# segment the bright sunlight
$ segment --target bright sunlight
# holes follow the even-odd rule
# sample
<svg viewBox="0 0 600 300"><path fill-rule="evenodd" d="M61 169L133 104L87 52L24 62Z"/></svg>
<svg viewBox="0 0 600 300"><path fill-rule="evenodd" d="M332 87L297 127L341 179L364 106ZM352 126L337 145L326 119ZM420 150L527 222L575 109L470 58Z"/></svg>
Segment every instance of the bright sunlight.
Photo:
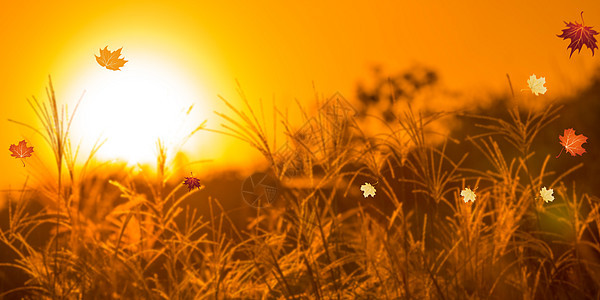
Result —
<svg viewBox="0 0 600 300"><path fill-rule="evenodd" d="M0 55L3 65L0 94L0 282L0 299L518 299L600 299L600 188L594 182L600 173L600 52L600 1L502 1L364 1L236 1L235 6L217 1L64 1L4 1L0 11ZM93 146L106 139L98 153Z"/></svg>
<svg viewBox="0 0 600 300"><path fill-rule="evenodd" d="M106 141L97 154L100 159L116 159L123 160L130 164L143 163L151 163L156 161L156 143L159 138L169 146L180 141L197 125L186 117L189 107L194 104L196 110L203 94L199 88L187 80L190 76L165 59L146 55L137 55L123 66L120 71L112 71L101 67L94 63L81 70L68 94L71 99L78 99L85 89L85 94L76 114L73 126L74 142L78 143L81 137L82 145L90 147L99 138ZM121 53L126 60L132 55L124 48Z"/></svg>

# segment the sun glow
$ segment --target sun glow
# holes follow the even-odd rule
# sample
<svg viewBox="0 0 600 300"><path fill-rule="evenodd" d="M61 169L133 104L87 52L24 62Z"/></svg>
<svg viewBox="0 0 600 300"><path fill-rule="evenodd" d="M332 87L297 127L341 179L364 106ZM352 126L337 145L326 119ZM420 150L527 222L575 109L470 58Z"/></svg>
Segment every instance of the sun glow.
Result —
<svg viewBox="0 0 600 300"><path fill-rule="evenodd" d="M176 145L203 120L196 115L192 118L186 114L191 105L199 105L203 93L199 88L190 82L184 71L178 69L177 66L157 57L141 54L133 55L124 48L125 59L129 60L120 71L112 71L92 63L86 66L69 85L69 99L75 99L85 92L73 122L72 135L75 144L82 140L82 145L91 145L98 139L106 141L97 153L97 157L104 160L121 159L131 164L140 163L152 163L156 161L156 145L158 138L167 145Z"/></svg>

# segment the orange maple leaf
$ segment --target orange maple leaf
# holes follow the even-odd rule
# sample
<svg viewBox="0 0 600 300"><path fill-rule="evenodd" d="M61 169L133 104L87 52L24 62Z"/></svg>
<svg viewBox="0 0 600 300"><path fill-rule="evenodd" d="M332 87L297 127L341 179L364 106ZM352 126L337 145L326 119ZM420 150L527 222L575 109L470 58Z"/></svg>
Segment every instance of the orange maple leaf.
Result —
<svg viewBox="0 0 600 300"><path fill-rule="evenodd" d="M573 156L580 155L587 152L582 146L583 143L586 143L587 137L582 134L576 135L574 130L571 128L569 129L565 129L563 136L559 135L560 144L562 145L567 152ZM561 151L556 158L558 158L561 154L563 149Z"/></svg>
<svg viewBox="0 0 600 300"><path fill-rule="evenodd" d="M13 153L10 155L16 158L22 158L20 159L27 157L31 157L31 153L35 151L33 151L33 146L31 147L27 147L26 142L25 140L21 140L18 145L12 144L10 145L9 150ZM22 161L24 167L25 165L26 164Z"/></svg>
<svg viewBox="0 0 600 300"><path fill-rule="evenodd" d="M583 17L583 11L581 12L582 24L577 23L565 22L567 28L562 30L563 33L560 35L556 35L560 38L567 39L568 37L571 41L567 49L571 48L570 58L575 50L579 50L578 52L579 54L584 44L592 51L592 57L594 54L594 49L598 48L596 40L594 36L599 34L597 31L593 30L591 26L584 26Z"/></svg>
<svg viewBox="0 0 600 300"><path fill-rule="evenodd" d="M127 60L120 58L122 47L115 51L108 50L106 45L105 49L100 49L100 56L95 56L96 60L101 66L105 67L110 70L116 71L123 67Z"/></svg>

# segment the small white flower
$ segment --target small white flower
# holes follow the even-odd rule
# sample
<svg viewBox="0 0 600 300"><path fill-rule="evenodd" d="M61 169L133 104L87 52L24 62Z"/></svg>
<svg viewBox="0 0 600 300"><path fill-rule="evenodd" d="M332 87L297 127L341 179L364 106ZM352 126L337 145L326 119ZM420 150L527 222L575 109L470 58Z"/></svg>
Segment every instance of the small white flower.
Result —
<svg viewBox="0 0 600 300"><path fill-rule="evenodd" d="M463 189L460 194L462 196L465 203L466 203L469 201L475 202L476 195L473 191L468 188Z"/></svg>
<svg viewBox="0 0 600 300"><path fill-rule="evenodd" d="M370 183L366 183L362 185L360 190L363 191L363 195L365 198L369 196L370 194L373 198L375 195L376 190Z"/></svg>
<svg viewBox="0 0 600 300"><path fill-rule="evenodd" d="M544 187L540 190L540 194L543 199L546 203L551 202L554 200L553 191L553 189L546 189L546 187Z"/></svg>

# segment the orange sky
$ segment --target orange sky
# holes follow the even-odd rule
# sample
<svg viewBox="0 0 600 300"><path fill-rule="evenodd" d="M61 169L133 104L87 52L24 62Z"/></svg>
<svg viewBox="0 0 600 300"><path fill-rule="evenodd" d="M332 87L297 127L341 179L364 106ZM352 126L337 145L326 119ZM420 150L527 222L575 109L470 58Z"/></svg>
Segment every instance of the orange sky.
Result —
<svg viewBox="0 0 600 300"><path fill-rule="evenodd" d="M21 162L9 156L8 146L23 139L39 142L32 132L7 121L8 118L33 123L33 115L25 100L32 95L45 100L43 92L48 74L52 75L59 98L71 104L84 89L94 90L94 82L88 81L90 72L105 72L100 76L127 76L128 70L167 72L188 88L191 98L176 104L195 104L198 119L208 117L210 127L217 128L220 122L212 116L212 110L225 111L216 94L238 101L234 81L238 79L251 101L262 97L267 104L274 98L283 106L295 98L306 104L313 99L312 81L320 93L326 96L338 91L352 100L357 81L370 78L372 64L381 64L387 72L397 72L416 63L422 63L438 70L444 87L471 95L507 90L505 74L510 74L516 89L525 87L527 78L533 73L546 77L549 98L575 92L598 65L599 54L593 57L587 47L569 59L568 42L556 37L564 25L563 21L580 21L579 14L583 9L586 24L600 28L600 1L372 1L354 5L343 2L326 4L319 1L286 3L261 1L237 2L196 1L153 3L146 1L55 1L39 3L13 1L0 6L0 55L3 59L0 95L0 140L7 150L0 158L3 188L10 184L14 188L23 182L25 175ZM240 148L213 134L202 132L191 144L194 158L214 158L223 165L248 161L247 155L233 155ZM123 55L130 61L118 75L97 65L93 56L106 45L113 49L123 47ZM43 157L44 147L37 144L36 154Z"/></svg>

